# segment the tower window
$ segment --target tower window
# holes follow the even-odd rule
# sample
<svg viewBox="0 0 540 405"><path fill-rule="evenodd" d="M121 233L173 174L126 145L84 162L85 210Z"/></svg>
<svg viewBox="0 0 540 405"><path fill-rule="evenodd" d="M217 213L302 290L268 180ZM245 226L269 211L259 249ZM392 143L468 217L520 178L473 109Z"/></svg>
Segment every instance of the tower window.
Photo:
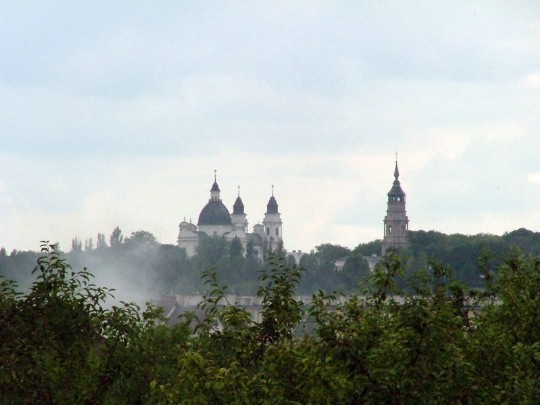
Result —
<svg viewBox="0 0 540 405"><path fill-rule="evenodd" d="M267 232L266 232L268 236L270 233L270 229L268 226L266 229Z"/></svg>
<svg viewBox="0 0 540 405"><path fill-rule="evenodd" d="M390 235L392 232L392 226L390 225L388 229Z"/></svg>
<svg viewBox="0 0 540 405"><path fill-rule="evenodd" d="M279 228L276 228L276 236L279 236Z"/></svg>

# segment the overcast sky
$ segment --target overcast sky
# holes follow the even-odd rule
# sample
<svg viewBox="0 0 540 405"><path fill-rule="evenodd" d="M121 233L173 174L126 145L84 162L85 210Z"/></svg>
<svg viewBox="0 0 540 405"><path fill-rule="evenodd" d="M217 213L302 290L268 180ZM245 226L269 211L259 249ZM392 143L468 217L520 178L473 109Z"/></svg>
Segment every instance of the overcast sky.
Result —
<svg viewBox="0 0 540 405"><path fill-rule="evenodd" d="M139 229L151 232L163 243L175 243L182 218L196 220L206 202L216 168L223 201L231 211L239 186L250 226L262 221L272 187L282 215L285 248L307 250L326 242L352 247L382 237L387 194L392 185L396 150L411 229L435 230L447 233L502 233L523 227L540 232L540 1L519 1L236 1L3 1L0 6L0 244L9 250L38 250L40 240L58 241L68 251L73 237L87 239L120 227L126 236Z"/></svg>

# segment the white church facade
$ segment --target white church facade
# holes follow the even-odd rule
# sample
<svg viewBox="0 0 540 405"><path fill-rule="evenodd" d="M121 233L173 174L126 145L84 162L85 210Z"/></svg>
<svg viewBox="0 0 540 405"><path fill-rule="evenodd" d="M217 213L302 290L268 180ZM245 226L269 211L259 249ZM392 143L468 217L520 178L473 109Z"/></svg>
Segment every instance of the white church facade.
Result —
<svg viewBox="0 0 540 405"><path fill-rule="evenodd" d="M220 198L220 190L215 177L210 193L210 199L200 212L197 224L183 220L179 225L178 246L184 248L189 257L195 255L201 238L214 236L223 237L228 241L232 241L237 237L246 253L249 244L259 258L263 258L266 253L272 251L279 251L283 248L282 229L282 221L277 202L272 192L263 221L253 226L253 231L249 233L247 217L244 210L244 205L239 194L233 206L232 215Z"/></svg>

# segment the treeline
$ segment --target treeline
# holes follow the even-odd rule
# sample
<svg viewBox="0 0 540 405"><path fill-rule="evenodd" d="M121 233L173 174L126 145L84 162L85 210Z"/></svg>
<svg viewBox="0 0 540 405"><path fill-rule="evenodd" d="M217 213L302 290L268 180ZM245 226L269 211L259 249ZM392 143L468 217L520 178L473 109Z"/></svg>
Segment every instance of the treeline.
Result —
<svg viewBox="0 0 540 405"><path fill-rule="evenodd" d="M237 295L254 295L259 285L257 276L266 265L264 260L259 260L249 245L245 251L238 240L227 242L224 238L210 237L202 238L194 257L188 258L184 249L174 245L160 244L150 232L137 231L126 237L116 227L108 238L99 233L95 242L91 239L83 242L74 237L70 250L64 254L75 269L91 268L100 283L119 289L117 294L128 300L143 303L150 298L165 294L197 294L205 292L205 286L201 284L201 274L212 267L227 286ZM437 261L451 268L456 279L470 286L480 287L483 282L478 264L482 257L489 256L497 266L513 247L517 246L527 253L540 255L540 233L519 229L500 236L486 234L470 235L453 234L449 235L433 231L410 231L410 248L399 252L404 259L404 276L397 281L405 286L405 279ZM297 288L297 294L309 295L319 290L327 291L358 292L371 272L365 258L374 254L380 255L380 239L366 244L361 244L354 249L328 243L320 245L310 252L303 255L298 262L285 251L275 252L285 257L286 262L290 267L297 265L306 270ZM9 254L4 249L0 249L0 275L18 281L21 287L28 288L34 280L29 270L37 258L39 253L14 251ZM339 258L346 263L340 271L336 270L336 262Z"/></svg>
<svg viewBox="0 0 540 405"><path fill-rule="evenodd" d="M369 278L366 298L329 296L321 292L313 297L313 305L307 306L293 298L303 272L297 267L289 268L282 257L270 257L269 266L259 274L261 285L257 294L262 298L262 320L254 321L247 311L225 302L225 291L214 271L205 272L203 283L211 292L202 305L204 316L199 320L188 314L174 327L166 327L158 310L149 306L143 313L134 303L110 307L103 305L110 291L96 286L90 273L73 271L60 253L46 244L34 272L37 278L28 293L22 293L8 280L0 280L0 382L1 403L87 404L145 403L150 404L266 404L270 403L397 404L420 403L447 404L540 403L540 259L515 250L497 267L486 257L478 269L484 277L483 290L469 290L452 278L449 267L439 264L425 268L410 280L411 295L400 290L396 278L405 275L405 259L394 253L387 255Z"/></svg>
<svg viewBox="0 0 540 405"><path fill-rule="evenodd" d="M257 276L264 263L255 256L254 251L244 252L242 246L236 241L229 243L224 238L208 237L201 240L195 256L188 258L185 250L175 245L160 244L152 234L146 231L137 231L125 237L117 226L107 240L103 234L98 234L97 243L90 239L83 242L74 237L71 248L68 252L63 253L74 269L94 268L94 275L101 284L117 289L117 294L123 298L141 303L163 294L197 294L204 293L205 287L201 282L201 276L204 271L213 268L227 284L232 286L238 293L255 295L258 285ZM13 251L8 255L4 249L0 253L0 275L17 281L22 288L28 288L35 279L30 270L40 253L34 252Z"/></svg>
<svg viewBox="0 0 540 405"><path fill-rule="evenodd" d="M501 236L488 234L465 235L461 234L446 234L434 231L409 231L410 248L399 252L406 260L406 274L413 274L417 271L427 266L432 262L441 262L448 266L453 272L454 278L470 286L479 286L483 285L482 275L479 269L479 262L488 255L495 265L501 264L512 249L517 247L528 253L535 255L540 255L540 233L521 228L520 229L505 233ZM366 244L361 244L352 251L358 255L369 255L380 250L380 241L374 241Z"/></svg>

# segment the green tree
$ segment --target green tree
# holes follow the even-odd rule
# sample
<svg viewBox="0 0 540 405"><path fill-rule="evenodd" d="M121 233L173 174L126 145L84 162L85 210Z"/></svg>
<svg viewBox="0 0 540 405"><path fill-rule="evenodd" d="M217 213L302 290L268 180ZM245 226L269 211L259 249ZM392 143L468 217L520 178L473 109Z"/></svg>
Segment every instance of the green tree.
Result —
<svg viewBox="0 0 540 405"><path fill-rule="evenodd" d="M101 233L98 233L97 238L97 249L104 249L108 247L105 239L105 235Z"/></svg>
<svg viewBox="0 0 540 405"><path fill-rule="evenodd" d="M119 227L116 227L113 231L110 237L110 244L111 248L115 248L119 246L123 243L123 237L122 232Z"/></svg>
<svg viewBox="0 0 540 405"><path fill-rule="evenodd" d="M239 238L235 237L231 242L230 249L229 247L229 252L230 258L232 258L240 256L243 254L243 247Z"/></svg>
<svg viewBox="0 0 540 405"><path fill-rule="evenodd" d="M93 240L94 239L90 238L85 241L85 252L89 252L95 249L94 248Z"/></svg>
<svg viewBox="0 0 540 405"><path fill-rule="evenodd" d="M124 243L130 247L139 248L146 245L157 245L158 243L154 235L148 231L140 230L132 233L130 237L125 239Z"/></svg>
<svg viewBox="0 0 540 405"><path fill-rule="evenodd" d="M214 236L211 237L207 236L202 236L197 247L196 256L195 261L199 261L199 269L207 269L216 265L221 259L225 257L228 250L227 242L224 237Z"/></svg>
<svg viewBox="0 0 540 405"><path fill-rule="evenodd" d="M371 274L368 263L361 255L354 253L349 256L344 265L342 271L336 273L335 290L346 292L356 292L361 291L360 286L368 279Z"/></svg>
<svg viewBox="0 0 540 405"><path fill-rule="evenodd" d="M3 326L0 331L0 389L5 403L98 403L103 402L112 386L129 372L129 367L120 367L121 357L129 347L129 343L143 325L138 306L126 303L108 308L104 304L110 297L110 290L92 285L90 273L84 270L75 272L62 258L54 245L43 244L42 254L34 271L37 277L28 294L21 296L16 295L12 287L4 283L0 292L0 321Z"/></svg>
<svg viewBox="0 0 540 405"><path fill-rule="evenodd" d="M71 248L71 252L75 253L78 252L82 252L82 242L76 237L72 239Z"/></svg>

